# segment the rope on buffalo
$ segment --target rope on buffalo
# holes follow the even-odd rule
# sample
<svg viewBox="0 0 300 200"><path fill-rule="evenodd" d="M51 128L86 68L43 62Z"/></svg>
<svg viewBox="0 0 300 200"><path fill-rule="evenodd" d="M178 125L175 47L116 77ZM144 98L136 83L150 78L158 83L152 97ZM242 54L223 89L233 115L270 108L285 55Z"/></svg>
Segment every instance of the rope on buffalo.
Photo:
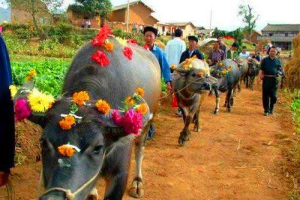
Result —
<svg viewBox="0 0 300 200"><path fill-rule="evenodd" d="M167 98L172 95L175 94L179 93L188 87L193 83L198 83L199 81L200 80L204 78L199 78L194 81L189 82L186 86L179 90L175 92L173 92L164 96L159 99L160 100Z"/></svg>

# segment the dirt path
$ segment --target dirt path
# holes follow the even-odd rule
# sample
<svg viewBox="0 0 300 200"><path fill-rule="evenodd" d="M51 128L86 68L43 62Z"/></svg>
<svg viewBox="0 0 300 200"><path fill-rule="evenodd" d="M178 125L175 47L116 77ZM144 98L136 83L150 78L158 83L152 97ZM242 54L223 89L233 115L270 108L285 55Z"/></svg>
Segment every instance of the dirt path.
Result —
<svg viewBox="0 0 300 200"><path fill-rule="evenodd" d="M157 133L155 139L147 143L143 167L145 194L144 199L150 200L169 199L191 200L206 199L257 199L287 199L288 191L288 184L282 174L280 164L284 159L280 149L288 142L287 136L292 135L290 117L288 109L282 99L279 99L274 116L262 117L261 94L257 85L254 91L244 89L236 98L232 113L226 113L225 108L221 108L220 114L216 116L212 114L214 106L214 97L208 97L205 103L201 117L202 122L201 126L202 132L198 133L193 132L189 142L183 147L178 147L177 140L183 124L182 119L175 116L175 110L166 106L162 107L156 121ZM40 169L40 163L15 168L12 180L17 190L17 199L33 199ZM133 173L134 163L132 163L129 184L131 183ZM223 94L220 102L225 102ZM124 199L132 199L126 194Z"/></svg>

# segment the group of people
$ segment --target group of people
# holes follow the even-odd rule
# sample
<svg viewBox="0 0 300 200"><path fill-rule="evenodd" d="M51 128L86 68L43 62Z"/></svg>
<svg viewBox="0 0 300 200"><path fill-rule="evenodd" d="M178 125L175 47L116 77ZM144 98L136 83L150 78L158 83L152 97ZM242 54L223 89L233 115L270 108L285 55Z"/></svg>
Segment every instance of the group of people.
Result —
<svg viewBox="0 0 300 200"><path fill-rule="evenodd" d="M268 50L268 55L264 58L260 55L260 51L256 51L254 55L250 55L245 45L240 53L238 50L238 44L234 42L229 50L227 52L226 47L222 41L224 37L219 36L214 44L214 48L208 57L208 61L209 65L214 65L225 59L230 59L235 60L238 58L247 59L251 58L257 60L260 64L259 79L264 81L263 82L262 90L264 114L266 116L273 114L275 101L277 101L278 75L284 76L282 64L278 57L277 50L274 46L270 46ZM177 66L188 58L196 56L199 60L204 60L204 54L198 50L198 38L195 36L188 36L189 45L186 49L186 43L182 40L183 34L182 29L175 29L175 38L169 41L166 46L165 52L157 46L154 43L157 36L157 30L153 27L145 27L144 31L145 41L158 60L162 71L163 77L167 85L167 87L170 93L172 92L171 83L171 73L170 66L174 65ZM181 115L179 111L176 115Z"/></svg>

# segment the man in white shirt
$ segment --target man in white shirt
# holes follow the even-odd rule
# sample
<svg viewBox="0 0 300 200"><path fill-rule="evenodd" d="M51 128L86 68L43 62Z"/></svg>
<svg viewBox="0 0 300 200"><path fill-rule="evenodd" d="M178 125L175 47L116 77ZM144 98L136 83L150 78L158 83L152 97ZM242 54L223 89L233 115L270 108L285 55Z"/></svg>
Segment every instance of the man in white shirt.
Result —
<svg viewBox="0 0 300 200"><path fill-rule="evenodd" d="M186 49L186 45L182 38L183 33L181 29L176 29L175 32L175 38L169 41L166 46L165 51L167 58L171 66L169 67L173 66L172 65L177 67L179 64L181 55ZM172 70L171 70L172 72L174 71Z"/></svg>
<svg viewBox="0 0 300 200"><path fill-rule="evenodd" d="M246 46L243 46L242 51L239 55L239 57L244 59L248 59L250 55L249 52L246 51Z"/></svg>

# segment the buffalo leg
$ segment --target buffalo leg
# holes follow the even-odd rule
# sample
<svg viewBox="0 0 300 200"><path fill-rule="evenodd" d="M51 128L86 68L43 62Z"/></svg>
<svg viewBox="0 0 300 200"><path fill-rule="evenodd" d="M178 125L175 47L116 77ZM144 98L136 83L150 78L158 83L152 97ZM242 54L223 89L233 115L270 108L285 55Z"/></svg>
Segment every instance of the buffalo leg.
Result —
<svg viewBox="0 0 300 200"><path fill-rule="evenodd" d="M190 114L186 116L184 129L182 131L180 134L179 140L178 141L179 145L183 146L185 143L185 142L189 140L190 131L189 130L189 126L192 120L193 115Z"/></svg>
<svg viewBox="0 0 300 200"><path fill-rule="evenodd" d="M135 177L132 183L132 185L129 192L130 196L134 197L135 198L141 198L144 194L143 182L142 171L142 162L144 157L145 141L146 137L143 135L142 134L138 141L136 141L135 146L135 156L136 166L135 173ZM147 132L148 132L149 126L147 126L146 131Z"/></svg>
<svg viewBox="0 0 300 200"><path fill-rule="evenodd" d="M215 90L216 101L216 105L214 113L215 114L217 115L219 113L220 101L219 91L217 90ZM226 105L226 102L225 103Z"/></svg>
<svg viewBox="0 0 300 200"><path fill-rule="evenodd" d="M232 99L231 101L232 97L233 90L231 88L230 91L229 89L226 97L227 105L227 111L230 112L231 112L231 104L234 104L232 103L234 102L231 103Z"/></svg>

